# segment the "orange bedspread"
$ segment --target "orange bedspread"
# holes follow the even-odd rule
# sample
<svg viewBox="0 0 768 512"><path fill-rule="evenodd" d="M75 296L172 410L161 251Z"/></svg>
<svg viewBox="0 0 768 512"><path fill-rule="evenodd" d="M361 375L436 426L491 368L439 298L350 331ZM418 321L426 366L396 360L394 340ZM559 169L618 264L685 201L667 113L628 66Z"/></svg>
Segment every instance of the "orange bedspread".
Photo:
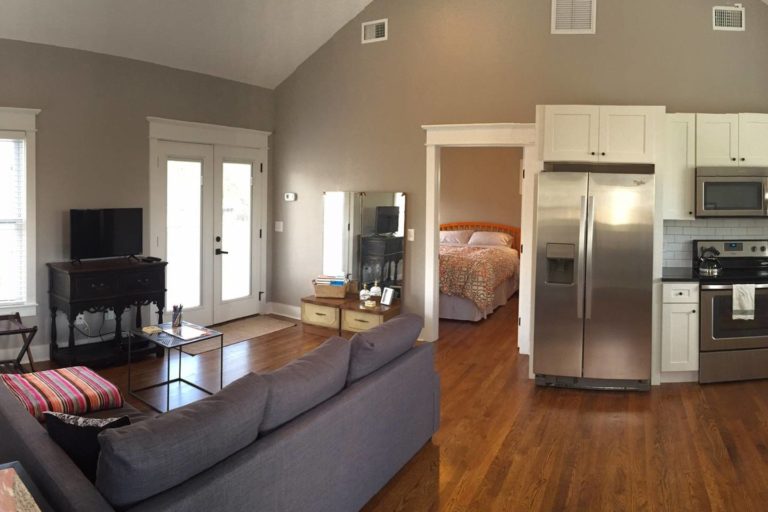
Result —
<svg viewBox="0 0 768 512"><path fill-rule="evenodd" d="M504 247L489 247L441 245L439 254L440 288L441 293L467 298L477 305L480 310L484 311L492 305L496 288L504 281L516 275L519 267L519 259L517 251Z"/></svg>

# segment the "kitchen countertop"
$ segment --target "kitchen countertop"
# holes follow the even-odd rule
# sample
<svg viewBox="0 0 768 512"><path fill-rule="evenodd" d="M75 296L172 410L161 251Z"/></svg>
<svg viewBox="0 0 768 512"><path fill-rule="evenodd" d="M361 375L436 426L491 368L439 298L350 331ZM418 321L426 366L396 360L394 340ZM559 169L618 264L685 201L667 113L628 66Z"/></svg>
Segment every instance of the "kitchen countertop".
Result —
<svg viewBox="0 0 768 512"><path fill-rule="evenodd" d="M689 267L663 267L662 272L662 282L696 282L700 280L699 274Z"/></svg>

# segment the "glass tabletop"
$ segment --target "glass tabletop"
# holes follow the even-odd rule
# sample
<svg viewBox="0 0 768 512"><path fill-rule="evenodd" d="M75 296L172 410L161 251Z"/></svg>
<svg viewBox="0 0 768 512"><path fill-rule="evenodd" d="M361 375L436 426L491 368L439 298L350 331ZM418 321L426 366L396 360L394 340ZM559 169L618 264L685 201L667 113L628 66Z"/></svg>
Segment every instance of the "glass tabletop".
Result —
<svg viewBox="0 0 768 512"><path fill-rule="evenodd" d="M140 329L134 329L131 331L132 335L143 338L166 348L173 348L190 344L222 336L221 332L188 322L182 320L182 324L180 328L173 328L170 321L154 326L163 330L161 332L150 334L146 333Z"/></svg>

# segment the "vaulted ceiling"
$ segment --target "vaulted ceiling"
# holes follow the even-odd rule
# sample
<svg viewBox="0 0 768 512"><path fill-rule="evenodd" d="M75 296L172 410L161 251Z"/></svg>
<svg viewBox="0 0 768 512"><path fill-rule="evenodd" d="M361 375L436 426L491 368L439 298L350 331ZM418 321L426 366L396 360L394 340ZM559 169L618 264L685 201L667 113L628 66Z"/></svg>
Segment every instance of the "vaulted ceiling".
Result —
<svg viewBox="0 0 768 512"><path fill-rule="evenodd" d="M135 59L207 74L274 89L337 31L358 14L372 0L2 0L0 7L0 38L12 39L91 51Z"/></svg>

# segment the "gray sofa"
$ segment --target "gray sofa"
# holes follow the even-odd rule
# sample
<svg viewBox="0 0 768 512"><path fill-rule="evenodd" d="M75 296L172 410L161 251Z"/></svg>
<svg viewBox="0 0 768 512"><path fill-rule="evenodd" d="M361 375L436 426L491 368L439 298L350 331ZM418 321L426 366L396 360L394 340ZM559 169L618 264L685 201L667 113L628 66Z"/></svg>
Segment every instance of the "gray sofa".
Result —
<svg viewBox="0 0 768 512"><path fill-rule="evenodd" d="M239 379L217 394L156 418L144 418L134 409L103 411L98 416L131 415L132 425L102 432L98 437L102 448L95 485L89 481L47 434L45 430L4 387L0 385L0 462L19 460L52 506L59 511L209 511L213 510L294 511L355 511L363 507L430 438L439 426L439 379L434 369L433 345L412 346L422 325L421 318L405 314L350 340L331 338L319 348L279 370L263 376L251 374Z"/></svg>

